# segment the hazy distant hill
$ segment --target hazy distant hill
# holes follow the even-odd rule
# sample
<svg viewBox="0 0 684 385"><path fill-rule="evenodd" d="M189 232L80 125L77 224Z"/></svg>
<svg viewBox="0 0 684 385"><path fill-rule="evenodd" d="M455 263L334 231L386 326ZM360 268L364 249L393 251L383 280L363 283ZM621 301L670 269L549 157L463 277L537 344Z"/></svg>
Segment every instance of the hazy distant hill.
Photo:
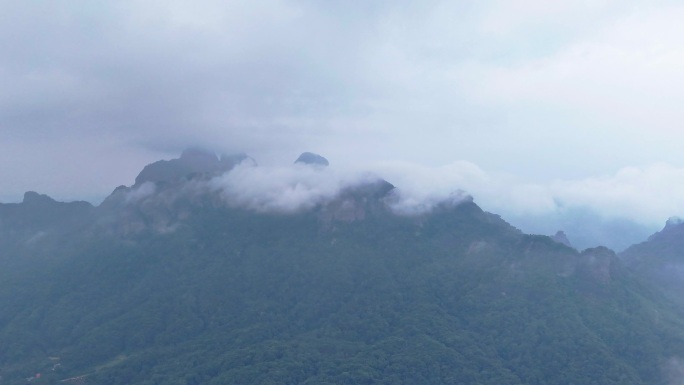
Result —
<svg viewBox="0 0 684 385"><path fill-rule="evenodd" d="M293 212L255 210L230 204L214 180L217 170L195 170L118 189L98 207L41 200L48 219L32 222L31 201L0 208L24 215L0 213L4 232L23 221L22 231L3 233L0 279L0 384L31 384L60 383L123 384L674 384L682 380L680 357L684 357L684 326L680 310L628 270L612 251L601 247L580 253L547 237L525 235L496 215L482 211L470 198L457 199L419 215L399 216L389 208L396 195L391 183L372 178L345 186L326 200ZM29 241L27 237L32 232L56 231L62 242ZM290 193L302 194L302 186L293 185ZM320 167L304 175L325 172Z"/></svg>
<svg viewBox="0 0 684 385"><path fill-rule="evenodd" d="M588 208L565 208L557 212L546 214L525 214L512 215L506 218L513 224L528 233L551 234L558 229L562 229L574 247L581 249L602 245L621 252L633 244L644 241L655 229L624 218L607 218Z"/></svg>

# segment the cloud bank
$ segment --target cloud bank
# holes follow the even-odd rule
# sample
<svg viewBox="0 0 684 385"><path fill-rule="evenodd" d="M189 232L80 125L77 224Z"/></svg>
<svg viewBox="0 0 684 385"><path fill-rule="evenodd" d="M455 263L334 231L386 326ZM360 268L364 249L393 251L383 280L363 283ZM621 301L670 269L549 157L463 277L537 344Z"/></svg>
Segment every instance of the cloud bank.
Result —
<svg viewBox="0 0 684 385"><path fill-rule="evenodd" d="M432 210L438 204L446 202L456 203L471 196L486 210L512 218L538 218L569 215L595 216L594 220L624 220L652 228L660 227L670 216L684 216L684 169L663 163L659 163L644 167L626 167L610 175L582 179L554 180L546 183L526 181L512 175L491 173L470 162L461 161L438 167L431 167L396 161L370 164L363 168L324 167L301 164L281 166L258 166L251 162L244 162L225 174L209 181L210 189L220 192L229 204L264 212L274 211L288 213L309 209L337 198L341 191L384 179L397 187L388 203L395 212L405 214L418 214Z"/></svg>
<svg viewBox="0 0 684 385"><path fill-rule="evenodd" d="M618 170L615 174L575 180L555 180L544 183L526 181L510 175L489 173L472 163L462 161L439 167L428 167L402 162L388 162L376 164L374 171L396 185L410 199L417 202L427 202L448 199L453 192L461 189L474 196L476 202L488 210L506 216L539 216L570 211L576 209L588 209L605 218L620 218L651 226L661 226L668 217L684 214L684 169L661 163L643 167L629 167Z"/></svg>
<svg viewBox="0 0 684 385"><path fill-rule="evenodd" d="M0 178L0 200L17 202L26 190L40 191L62 200L87 199L97 203L117 185L128 184L144 165L193 145L213 147L222 153L248 153L265 165L283 164L293 154L314 148L345 169L371 169L400 187L411 207L449 197L452 192L464 189L488 210L512 215L557 213L580 207L649 224L683 212L676 198L684 156L681 151L684 89L683 5L669 1L516 1L440 1L313 2L308 0L162 1L65 1L45 3L5 1L0 18ZM302 196L316 200L329 194L305 183L291 188L279 207ZM256 206L270 204L240 197Z"/></svg>
<svg viewBox="0 0 684 385"><path fill-rule="evenodd" d="M213 191L219 192L229 205L251 209L260 212L293 213L303 211L334 200L345 189L377 181L378 177L367 172L340 171L333 168L308 165L304 164L295 164L288 166L257 166L249 162L244 162L219 177L213 178L209 183L209 188Z"/></svg>
<svg viewBox="0 0 684 385"><path fill-rule="evenodd" d="M260 166L249 158L231 170L209 180L193 180L181 190L181 195L202 193L208 191L218 194L228 205L266 213L290 214L302 212L339 199L344 192L386 180L396 187L382 202L397 215L420 215L431 211L441 204L456 205L473 198L483 209L498 214L525 232L551 235L558 230L564 230L573 244L580 249L602 245L621 250L646 238L661 227L667 218L684 214L684 204L681 200L684 188L678 188L684 179L684 169L661 163L645 167L624 168L611 175L601 177L570 180L557 180L546 183L524 181L510 175L490 173L470 162L461 161L438 167L428 167L405 162L382 162L358 169L319 166L299 163L282 166ZM147 199L155 199L156 190L154 184L146 183L127 193L125 202L132 203Z"/></svg>

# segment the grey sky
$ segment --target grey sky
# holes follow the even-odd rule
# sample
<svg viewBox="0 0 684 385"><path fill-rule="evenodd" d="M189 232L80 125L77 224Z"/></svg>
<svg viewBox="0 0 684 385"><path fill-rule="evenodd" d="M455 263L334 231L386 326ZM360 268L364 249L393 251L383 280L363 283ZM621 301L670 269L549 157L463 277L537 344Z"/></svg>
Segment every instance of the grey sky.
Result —
<svg viewBox="0 0 684 385"><path fill-rule="evenodd" d="M546 212L569 206L584 206L650 224L683 212L684 154L681 150L684 91L684 4L672 1L395 1L151 1L42 1L0 0L0 202L18 201L25 190L36 190L62 200L87 199L97 202L119 184L130 184L141 167L157 159L175 157L188 145L202 145L220 152L246 152L264 165L290 164L302 150L323 153L335 166L350 169L367 168L400 180L417 194L443 194L463 187L490 210Z"/></svg>

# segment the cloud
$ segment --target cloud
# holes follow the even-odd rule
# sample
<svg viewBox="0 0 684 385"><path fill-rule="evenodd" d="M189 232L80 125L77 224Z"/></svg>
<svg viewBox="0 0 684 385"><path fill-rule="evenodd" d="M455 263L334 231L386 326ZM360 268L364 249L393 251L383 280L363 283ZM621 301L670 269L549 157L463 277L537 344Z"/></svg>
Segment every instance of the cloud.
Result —
<svg viewBox="0 0 684 385"><path fill-rule="evenodd" d="M391 207L397 212L405 214L417 214L430 211L437 205L444 202L450 202L455 203L466 198L467 193L474 194L480 191L476 186L487 186L493 183L489 176L480 168L469 162L462 161L439 167L429 167L407 162L396 161L392 162L380 162L370 166L373 171L394 185L397 190L394 195Z"/></svg>
<svg viewBox="0 0 684 385"><path fill-rule="evenodd" d="M310 209L318 205L327 203L336 198L343 189L348 188L375 181L378 177L366 172L347 172L328 167L323 167L301 164L295 164L288 166L257 166L248 162L244 162L228 172L211 180L209 184L210 189L219 192L230 206L246 208L260 212L293 213Z"/></svg>
<svg viewBox="0 0 684 385"><path fill-rule="evenodd" d="M605 245L619 250L642 240L662 226L668 217L684 214L684 206L680 198L684 193L680 181L684 180L684 169L661 163L648 166L623 168L611 175L580 179L555 180L544 183L526 181L512 175L488 172L472 163L461 161L438 167L432 167L397 161L370 164L363 168L313 167L309 165L295 164L287 166L258 166L252 163L244 163L208 183L209 189L220 194L228 205L262 212L290 214L305 211L337 199L343 190L384 179L397 186L383 202L394 212L401 215L414 215L429 212L441 204L458 204L472 198L484 209L498 214L526 232L552 234L561 229L565 231L576 246L581 248Z"/></svg>
<svg viewBox="0 0 684 385"><path fill-rule="evenodd" d="M0 15L0 198L19 200L24 190L37 190L63 199L99 199L134 176L147 163L176 155L188 145L213 147L218 153L248 153L265 165L283 164L292 154L313 149L326 155L333 164L358 169L392 159L425 166L405 166L425 187L407 182L403 194L416 202L441 200L460 188L493 211L499 207L516 212L550 212L570 205L604 206L605 214L618 212L617 202L631 202L622 180L612 180L610 174L628 165L647 165L664 161L676 168L684 162L678 146L682 139L680 103L684 6L667 1L571 1L551 5L549 2L527 0L511 5L508 1L459 2L433 0L321 3L306 0L103 1L94 3L81 0L36 4L30 2L8 2ZM613 182L620 199L597 198L586 192L598 184ZM620 204L631 212L641 212L640 222L677 208L671 201L654 212ZM314 193L293 189L292 196ZM384 165L396 174L401 167Z"/></svg>
<svg viewBox="0 0 684 385"><path fill-rule="evenodd" d="M456 206L464 202L472 201L472 197L462 190L457 190L452 192L445 196L437 194L431 194L423 196L412 195L413 191L408 191L399 189L391 190L389 196L383 201L391 211L396 214L406 216L412 216L425 214L433 211L439 207L448 206Z"/></svg>
<svg viewBox="0 0 684 385"><path fill-rule="evenodd" d="M511 224L526 232L549 235L564 229L573 244L580 249L604 245L619 251L633 244L643 241L651 234L660 229L669 216L682 216L684 208L681 198L684 193L684 169L663 163L639 167L625 167L605 176L573 179L559 179L541 182L530 181L514 175L486 171L473 163L461 161L438 167L423 166L404 162L386 162L375 164L372 170L394 184L402 198L401 204L396 207L410 213L428 210L440 202L449 201L451 195L461 196L459 190L471 195L477 204L486 210L500 215Z"/></svg>
<svg viewBox="0 0 684 385"><path fill-rule="evenodd" d="M668 139L682 139L682 133L675 127L684 117L678 108L684 77L679 69L684 61L684 50L678 42L684 37L684 27L678 22L684 15L684 6L677 4L659 4L637 8L630 6L602 21L592 35L580 35L549 54L508 65L493 62L470 70L470 93L490 103L497 103L511 109L525 109L515 116L539 117L539 112L551 111L570 118L574 124L574 135L585 142L593 139L610 138L617 143L635 140Z"/></svg>
<svg viewBox="0 0 684 385"><path fill-rule="evenodd" d="M137 187L126 193L125 198L125 203L127 204L136 203L148 197L153 195L156 191L156 185L151 182L146 182L141 185Z"/></svg>
<svg viewBox="0 0 684 385"><path fill-rule="evenodd" d="M684 179L684 170L667 164L624 168L611 175L573 180L557 180L546 183L531 182L509 175L488 172L472 163L461 161L438 167L423 166L407 162L384 162L367 165L363 168L342 168L297 164L282 166L259 166L249 159L231 170L208 181L194 180L181 190L181 196L209 191L218 194L227 205L267 213L294 214L325 205L339 198L344 191L380 181L384 179L396 186L383 201L391 211L400 215L417 215L430 212L440 205L456 205L472 199L484 209L498 214L525 232L548 234L564 229L574 246L582 248L604 245L619 250L641 241L658 229L667 218L684 213L684 206L679 198L684 192L679 182ZM126 203L137 202L157 194L153 184L146 183L126 194ZM160 192L161 200L180 197Z"/></svg>
<svg viewBox="0 0 684 385"><path fill-rule="evenodd" d="M450 200L455 194L460 196L459 191L463 191L473 196L476 202L480 203L490 210L504 209L508 212L517 211L525 211L531 213L547 212L554 209L556 205L548 189L543 186L523 182L512 177L501 174L491 174L471 162L463 161L458 161L442 166L432 167L403 162L381 162L374 165L373 170L395 185L400 190L407 201L422 202L430 206L437 202Z"/></svg>
<svg viewBox="0 0 684 385"><path fill-rule="evenodd" d="M684 203L680 198L684 193L684 169L661 163L640 167L625 167L610 175L580 179L555 180L544 183L526 181L512 175L488 172L471 162L461 161L437 167L424 166L409 162L396 161L375 163L357 168L314 167L297 163L287 166L259 166L246 162L210 182L210 188L221 193L229 204L261 211L294 212L308 209L335 199L343 189L361 185L382 178L395 185L396 189L388 203L395 212L405 214L428 212L440 203L449 202L456 203L471 196L486 210L515 218L539 218L550 215L567 215L576 216L581 212L592 212L600 218L626 220L646 226L660 226L669 216L684 215Z"/></svg>
<svg viewBox="0 0 684 385"><path fill-rule="evenodd" d="M472 195L478 203L486 209L507 216L537 216L567 212L578 209L588 209L605 218L620 218L651 226L662 224L669 216L684 214L684 202L680 199L684 194L684 169L661 163L643 167L630 167L622 168L612 175L570 180L556 180L543 183L530 182L514 176L487 172L473 163L462 161L439 167L429 167L399 162L377 163L372 170L397 186L413 202L436 202L448 199L455 191L462 190Z"/></svg>
<svg viewBox="0 0 684 385"><path fill-rule="evenodd" d="M220 176L211 179L208 183L208 190L219 193L228 205L263 212L289 214L309 210L320 205L324 205L338 198L343 192L384 180L377 173L368 169L338 169L334 167L297 163L286 166L260 166L249 160L242 163ZM436 187L436 179L429 180L429 175L423 182L427 181L425 189L417 188L422 180L415 180L405 189L394 189L383 201L391 211L401 215L416 215L429 212L441 203L454 205L471 198L463 191L459 189L446 191L454 184L448 182ZM398 167L405 171L411 167L425 176L421 167L408 164L402 164ZM138 195L146 196L155 191L142 187L136 190ZM437 170L432 176L437 176L442 170ZM471 171L477 173L476 169L471 165Z"/></svg>
<svg viewBox="0 0 684 385"><path fill-rule="evenodd" d="M558 181L551 184L549 189L558 203L560 209L566 206L590 207L607 217L627 218L645 224L662 224L667 217L684 214L684 203L681 199L684 193L684 169L662 163L643 167L629 167L621 169L613 175L602 177L596 177L572 181Z"/></svg>

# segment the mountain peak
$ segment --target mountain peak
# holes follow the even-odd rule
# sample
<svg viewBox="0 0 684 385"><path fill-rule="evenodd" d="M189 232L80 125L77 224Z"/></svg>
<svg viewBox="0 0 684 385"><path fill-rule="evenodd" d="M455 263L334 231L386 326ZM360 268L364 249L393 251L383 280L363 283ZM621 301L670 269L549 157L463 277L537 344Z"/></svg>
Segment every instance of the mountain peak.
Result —
<svg viewBox="0 0 684 385"><path fill-rule="evenodd" d="M27 191L24 195L22 203L27 204L37 204L52 203L57 202L47 195L38 193L34 191Z"/></svg>
<svg viewBox="0 0 684 385"><path fill-rule="evenodd" d="M552 239L557 242L569 247L573 247L566 235L564 231L560 230L555 233L555 235L551 236Z"/></svg>
<svg viewBox="0 0 684 385"><path fill-rule="evenodd" d="M667 219L664 229L667 229L681 224L684 223L684 220L681 218L677 216L673 216Z"/></svg>
<svg viewBox="0 0 684 385"><path fill-rule="evenodd" d="M215 153L199 148L190 148L183 151L179 158L168 160L162 160L146 165L135 180L136 187L146 182L164 182L171 181L186 177L192 174L198 173L219 174L229 170L248 157L243 154L231 155L233 156L222 155L220 159Z"/></svg>
<svg viewBox="0 0 684 385"><path fill-rule="evenodd" d="M672 216L667 220L663 229L655 233L648 237L647 242L658 240L669 240L677 243L681 235L684 231L684 226L680 226L684 224L684 220L677 216Z"/></svg>
<svg viewBox="0 0 684 385"><path fill-rule="evenodd" d="M295 162L295 164L298 163L321 166L329 166L329 161L324 157L320 155L314 153L308 152L304 152L299 156Z"/></svg>

